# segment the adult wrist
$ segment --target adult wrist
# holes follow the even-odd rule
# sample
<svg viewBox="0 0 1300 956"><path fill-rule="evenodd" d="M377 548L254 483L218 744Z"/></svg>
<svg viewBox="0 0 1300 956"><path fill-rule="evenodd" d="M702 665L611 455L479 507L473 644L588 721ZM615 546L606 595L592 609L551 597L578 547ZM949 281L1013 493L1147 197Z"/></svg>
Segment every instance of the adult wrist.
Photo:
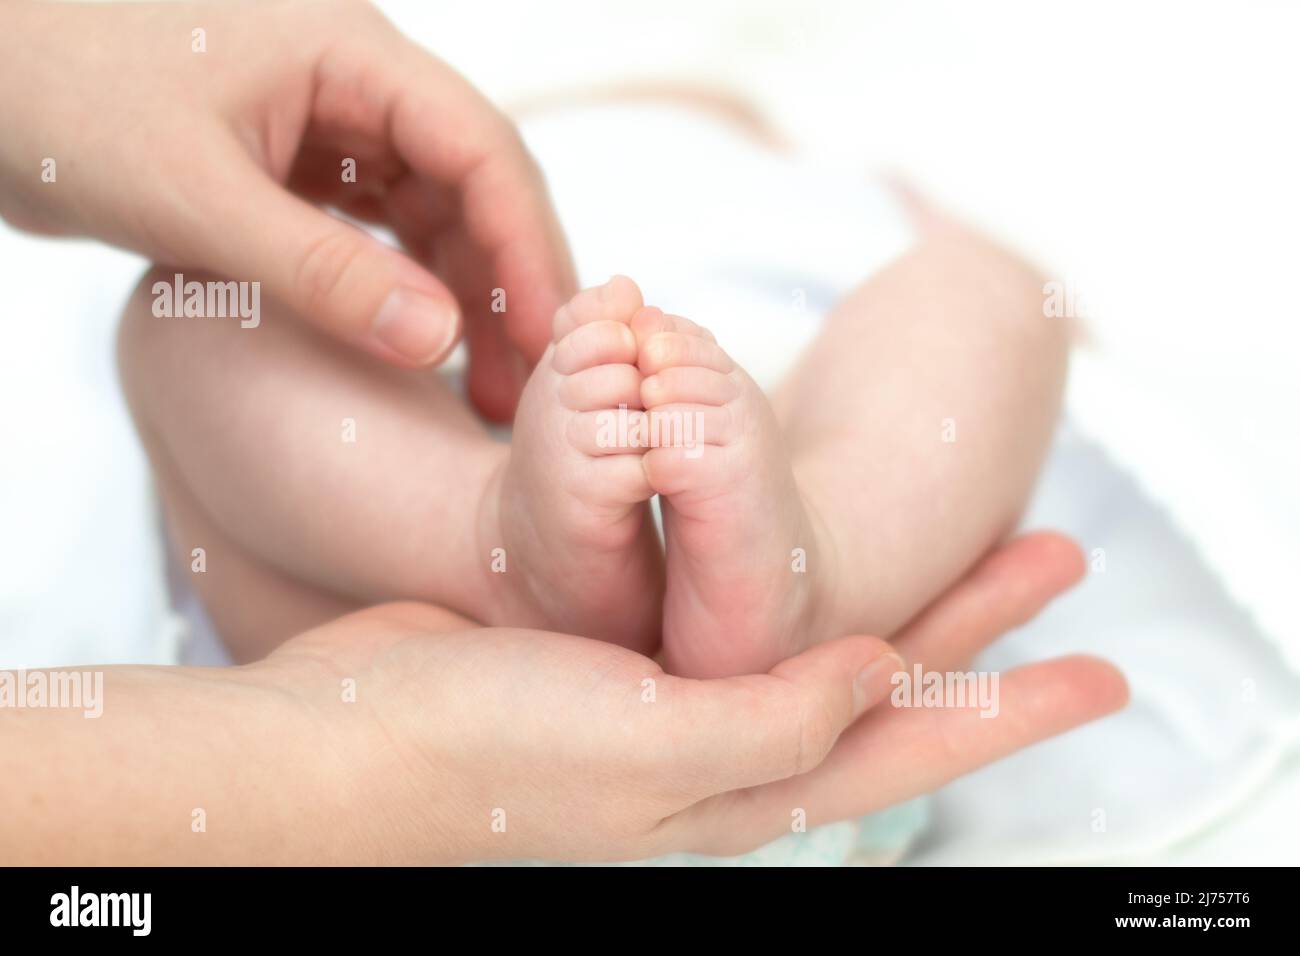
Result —
<svg viewBox="0 0 1300 956"><path fill-rule="evenodd" d="M327 830L314 846L320 862L360 864L449 864L469 862L484 857L483 840L472 838L479 828L466 825L464 789L452 767L433 764L427 753L450 754L455 748L428 747L432 736L452 729L421 718L421 714L389 713L385 680L372 668L368 653L351 653L331 640L326 648L313 643L314 633L289 641L267 660L247 668L244 679L277 701L278 729L302 755L312 754L311 769L294 779L292 799L312 807L312 819ZM344 626L336 621L322 630Z"/></svg>

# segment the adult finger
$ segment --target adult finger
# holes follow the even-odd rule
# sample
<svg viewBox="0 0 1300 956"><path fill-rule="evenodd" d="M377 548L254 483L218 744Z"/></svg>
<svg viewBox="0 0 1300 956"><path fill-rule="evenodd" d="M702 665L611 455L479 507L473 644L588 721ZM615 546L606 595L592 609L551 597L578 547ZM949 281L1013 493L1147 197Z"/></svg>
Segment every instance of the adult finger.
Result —
<svg viewBox="0 0 1300 956"><path fill-rule="evenodd" d="M536 362L549 343L552 318L556 309L576 291L576 279L570 254L541 173L514 125L459 75L424 50L406 42L404 54L374 66L374 95L385 104L388 130L397 153L417 176L455 190L459 217L455 228L429 237L441 272L455 289L463 307L470 341L469 391L484 412L500 419L512 412L520 384L520 364L511 355L521 353L528 362Z"/></svg>
<svg viewBox="0 0 1300 956"><path fill-rule="evenodd" d="M1127 701L1127 686L1121 674L1107 662L1083 655L1028 665L1000 676L996 717L984 718L978 709L902 709L882 703L843 734L829 756L808 774L709 798L661 824L663 845L725 855L744 852L790 831L793 815L809 827L867 814L929 792L955 778L1040 741L1120 709Z"/></svg>
<svg viewBox="0 0 1300 956"><path fill-rule="evenodd" d="M893 639L894 646L910 661L923 663L930 670L951 670L959 667L1006 632L1029 621L1062 592L1075 585L1085 572L1084 560L1076 543L1055 531L1028 533L1001 546L980 561L972 571L924 610Z"/></svg>
<svg viewBox="0 0 1300 956"><path fill-rule="evenodd" d="M819 645L777 665L767 674L708 680L668 679L670 723L659 729L674 742L667 752L678 776L687 767L701 796L751 786L801 773L818 765L847 726L889 693L891 676L905 666L890 644L873 637L848 637Z"/></svg>
<svg viewBox="0 0 1300 956"><path fill-rule="evenodd" d="M239 150L231 148L224 162L207 162L197 202L202 220L182 241L195 261L235 280L260 282L262 292L283 302L308 323L394 363L415 367L441 362L460 337L460 313L454 295L439 279L399 252L352 225L322 211L284 189Z"/></svg>

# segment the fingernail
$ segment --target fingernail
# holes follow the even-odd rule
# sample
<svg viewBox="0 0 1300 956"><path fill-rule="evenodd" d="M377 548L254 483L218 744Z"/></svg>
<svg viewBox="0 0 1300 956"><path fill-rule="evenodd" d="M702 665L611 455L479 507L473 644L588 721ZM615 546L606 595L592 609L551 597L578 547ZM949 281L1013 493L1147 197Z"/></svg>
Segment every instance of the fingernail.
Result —
<svg viewBox="0 0 1300 956"><path fill-rule="evenodd" d="M890 694L895 674L906 671L906 664L901 656L893 652L886 652L866 666L859 672L854 682L854 714L855 718L886 698Z"/></svg>
<svg viewBox="0 0 1300 956"><path fill-rule="evenodd" d="M397 288L391 292L376 315L371 332L376 339L411 362L422 365L437 359L450 345L456 333L457 317L454 308L427 295L405 288Z"/></svg>

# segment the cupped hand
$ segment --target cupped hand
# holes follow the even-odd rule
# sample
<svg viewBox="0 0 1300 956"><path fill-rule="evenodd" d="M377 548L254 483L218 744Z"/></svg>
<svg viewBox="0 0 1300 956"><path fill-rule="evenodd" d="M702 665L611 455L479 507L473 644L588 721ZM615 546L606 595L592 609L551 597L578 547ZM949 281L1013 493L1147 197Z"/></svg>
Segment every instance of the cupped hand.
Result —
<svg viewBox="0 0 1300 956"><path fill-rule="evenodd" d="M389 605L355 614L288 642L266 664L285 668L323 727L321 747L338 756L347 821L360 856L383 862L452 862L497 858L608 860L642 858L679 850L731 855L752 849L790 831L793 810L802 810L810 826L856 816L923 794L960 774L1121 707L1127 696L1123 678L1106 662L1080 656L1018 668L1002 677L998 717L984 720L975 710L895 709L885 702L901 654L931 670L960 669L972 654L1030 616L1077 579L1083 565L1077 548L1055 534L1038 534L1012 542L990 556L900 634L892 645L873 638L849 637L817 646L762 675L707 681L670 677L649 659L614 646L576 637L516 629L468 629L445 613L417 605ZM354 703L339 703L339 684L353 688Z"/></svg>
<svg viewBox="0 0 1300 956"><path fill-rule="evenodd" d="M322 329L400 365L417 366L441 362L463 333L470 347L470 396L486 415L505 420L512 413L527 367L545 348L552 313L575 289L571 261L540 174L511 123L451 68L403 37L367 3L339 0L238 3L7 3L0 7L0 214L17 227L52 235L89 235L130 248L159 261L212 270L236 281L252 282ZM321 209L322 205L393 229L409 256Z"/></svg>

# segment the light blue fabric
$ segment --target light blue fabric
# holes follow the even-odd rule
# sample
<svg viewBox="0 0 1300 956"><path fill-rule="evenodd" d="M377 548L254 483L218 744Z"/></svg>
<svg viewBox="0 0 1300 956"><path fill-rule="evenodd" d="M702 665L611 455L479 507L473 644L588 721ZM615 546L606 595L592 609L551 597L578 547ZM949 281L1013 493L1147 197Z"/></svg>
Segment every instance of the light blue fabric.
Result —
<svg viewBox="0 0 1300 956"><path fill-rule="evenodd" d="M792 832L757 850L739 856L722 858L690 854L675 854L646 861L640 865L663 866L794 866L889 865L897 861L928 823L928 798L920 798L856 820L845 821L816 828L802 833Z"/></svg>
<svg viewBox="0 0 1300 956"><path fill-rule="evenodd" d="M826 867L849 865L891 865L897 862L929 823L930 798L924 797L855 820L843 821L799 833L793 832L749 853L731 857L718 857L686 853L680 853L618 865L627 866L688 867L726 867L763 866ZM562 865L537 861L513 862L486 864L493 866L543 866Z"/></svg>

